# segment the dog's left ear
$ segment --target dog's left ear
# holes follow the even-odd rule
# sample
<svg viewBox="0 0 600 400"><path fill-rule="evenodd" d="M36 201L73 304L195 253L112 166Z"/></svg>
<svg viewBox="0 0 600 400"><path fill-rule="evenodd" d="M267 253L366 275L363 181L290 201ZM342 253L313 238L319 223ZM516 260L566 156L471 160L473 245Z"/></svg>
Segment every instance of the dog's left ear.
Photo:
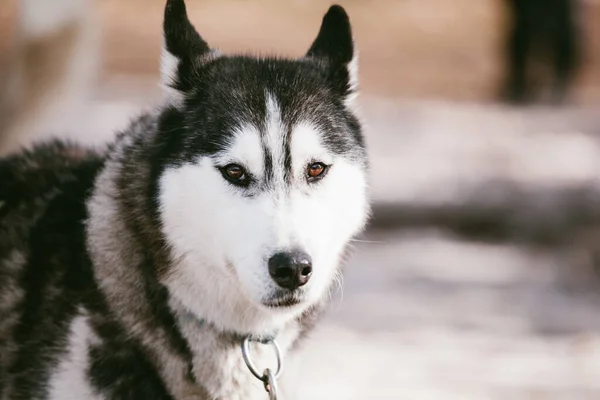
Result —
<svg viewBox="0 0 600 400"><path fill-rule="evenodd" d="M184 0L167 0L164 13L163 30L163 45L161 57L161 79L165 90L171 96L179 97L190 90L193 85L192 78L196 69L200 67L201 63L211 51L208 45L202 38L188 19L186 8Z"/></svg>
<svg viewBox="0 0 600 400"><path fill-rule="evenodd" d="M323 18L319 33L305 56L309 58L318 59L323 61L328 71L329 78L334 87L341 95L345 96L347 101L351 101L357 93L358 85L358 60L353 40L351 27L348 15L342 7L338 5L332 5Z"/></svg>

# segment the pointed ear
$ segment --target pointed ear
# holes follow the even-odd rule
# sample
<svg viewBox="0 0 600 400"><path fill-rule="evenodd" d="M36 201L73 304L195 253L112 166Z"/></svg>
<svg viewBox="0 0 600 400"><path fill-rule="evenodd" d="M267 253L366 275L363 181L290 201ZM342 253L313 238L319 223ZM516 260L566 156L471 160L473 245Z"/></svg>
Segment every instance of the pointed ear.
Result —
<svg viewBox="0 0 600 400"><path fill-rule="evenodd" d="M347 14L341 6L333 4L323 18L319 32L305 57L323 60L328 68L329 77L336 88L340 90L340 93L346 97L348 101L352 99L356 93L358 86L358 64L357 53L355 49L350 22Z"/></svg>
<svg viewBox="0 0 600 400"><path fill-rule="evenodd" d="M197 67L200 59L211 51L209 47L189 21L184 0L167 0L164 14L163 31L163 45L161 57L161 79L165 90L169 95L180 96L191 88L192 83L190 79L193 74L193 69Z"/></svg>

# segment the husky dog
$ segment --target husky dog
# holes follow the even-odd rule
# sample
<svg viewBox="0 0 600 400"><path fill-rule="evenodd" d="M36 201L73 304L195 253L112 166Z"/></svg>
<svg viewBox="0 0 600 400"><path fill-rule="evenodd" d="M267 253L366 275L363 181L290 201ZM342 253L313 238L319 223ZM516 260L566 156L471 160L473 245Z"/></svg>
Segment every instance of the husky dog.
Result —
<svg viewBox="0 0 600 400"><path fill-rule="evenodd" d="M167 101L157 112L140 116L105 150L96 151L59 141L39 145L0 161L0 399L263 399L267 396L262 385L245 367L239 347L244 336L257 340L276 339L284 355L293 350L321 313L352 237L362 230L369 216L366 148L353 103L357 88L357 62L348 16L340 6L332 6L323 18L321 29L305 56L297 60L224 55L210 48L189 22L183 0L167 0L164 19L164 46L161 70ZM269 364L270 348L258 345L255 355L257 365Z"/></svg>

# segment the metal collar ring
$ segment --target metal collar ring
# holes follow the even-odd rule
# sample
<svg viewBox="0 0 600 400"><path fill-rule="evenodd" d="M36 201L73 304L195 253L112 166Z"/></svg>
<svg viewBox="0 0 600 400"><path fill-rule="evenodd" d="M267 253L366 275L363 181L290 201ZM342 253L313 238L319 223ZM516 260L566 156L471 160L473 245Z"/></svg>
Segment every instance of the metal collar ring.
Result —
<svg viewBox="0 0 600 400"><path fill-rule="evenodd" d="M264 374L260 374L257 369L251 358L250 354L249 345L252 340L249 336L243 339L241 345L243 358L248 368L253 375L258 379L264 382L266 378ZM274 378L279 378L282 368L282 362L280 350L278 345L276 341L272 339L266 341L258 342L267 345L271 345L275 352L277 363L277 367L274 374Z"/></svg>

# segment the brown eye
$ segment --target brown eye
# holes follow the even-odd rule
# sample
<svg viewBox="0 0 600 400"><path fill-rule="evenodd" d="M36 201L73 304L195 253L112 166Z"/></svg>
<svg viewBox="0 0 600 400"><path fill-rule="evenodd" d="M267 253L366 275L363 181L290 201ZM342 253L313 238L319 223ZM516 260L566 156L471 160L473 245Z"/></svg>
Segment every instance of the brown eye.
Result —
<svg viewBox="0 0 600 400"><path fill-rule="evenodd" d="M224 178L230 182L238 186L247 186L250 182L249 177L244 168L239 165L235 164L230 164L220 169Z"/></svg>
<svg viewBox="0 0 600 400"><path fill-rule="evenodd" d="M233 179L234 180L238 180L244 177L244 173L243 169L239 166L235 165L231 165L226 168L226 172L229 178Z"/></svg>
<svg viewBox="0 0 600 400"><path fill-rule="evenodd" d="M313 181L318 179L322 177L326 171L327 167L326 165L320 162L315 162L317 163L313 163L308 166L307 173L309 181Z"/></svg>

